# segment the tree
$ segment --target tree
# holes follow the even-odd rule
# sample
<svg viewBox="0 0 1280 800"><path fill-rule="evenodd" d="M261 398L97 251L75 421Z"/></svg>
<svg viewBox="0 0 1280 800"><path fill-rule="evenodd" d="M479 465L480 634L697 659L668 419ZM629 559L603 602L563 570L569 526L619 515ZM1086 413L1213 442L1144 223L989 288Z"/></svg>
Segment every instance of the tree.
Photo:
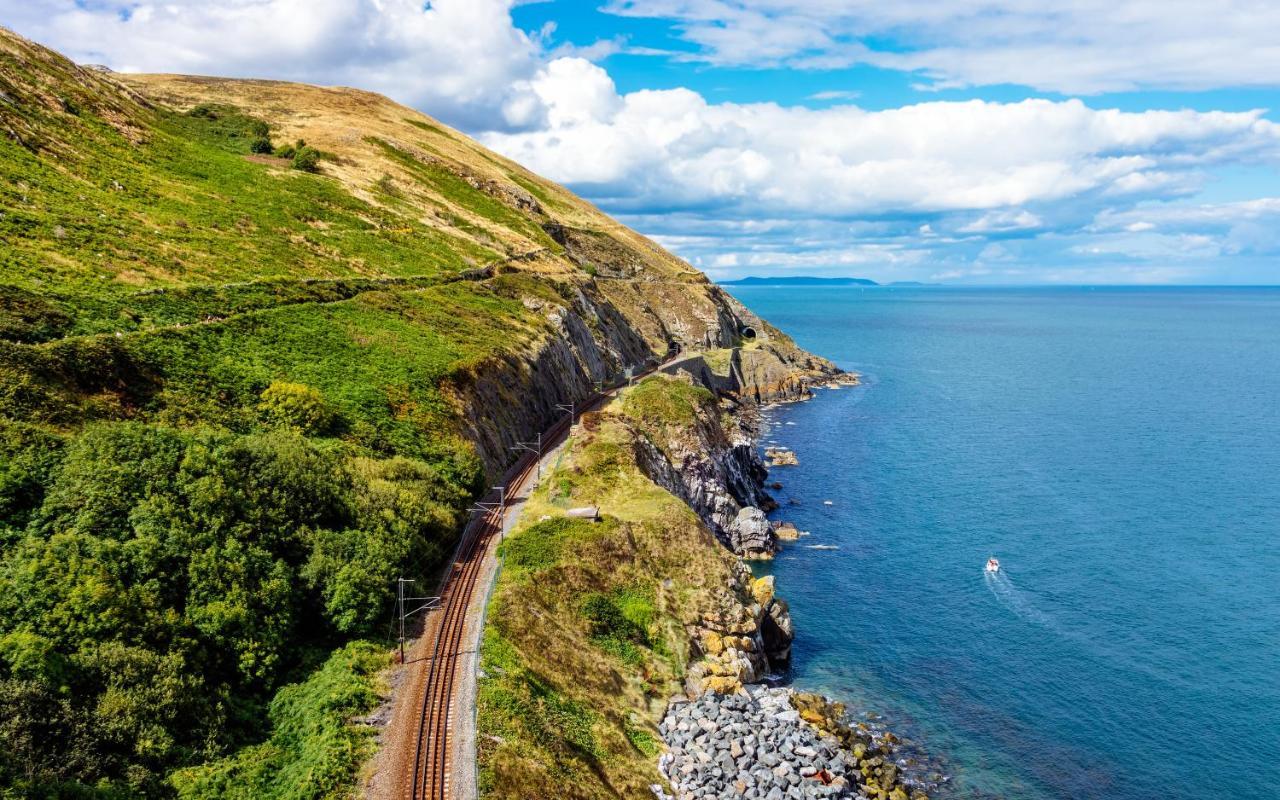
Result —
<svg viewBox="0 0 1280 800"><path fill-rule="evenodd" d="M164 796L166 775L176 767L206 762L260 736L272 698L309 658L348 636L367 633L385 619L395 576L427 567L441 558L457 530L467 491L429 464L405 458L356 458L329 442L317 446L293 424L251 435L129 422L92 425L66 443L31 426L0 427L0 542L5 548L0 564L0 798ZM301 384L276 384L264 394L264 413L312 425L326 416L321 393Z"/></svg>

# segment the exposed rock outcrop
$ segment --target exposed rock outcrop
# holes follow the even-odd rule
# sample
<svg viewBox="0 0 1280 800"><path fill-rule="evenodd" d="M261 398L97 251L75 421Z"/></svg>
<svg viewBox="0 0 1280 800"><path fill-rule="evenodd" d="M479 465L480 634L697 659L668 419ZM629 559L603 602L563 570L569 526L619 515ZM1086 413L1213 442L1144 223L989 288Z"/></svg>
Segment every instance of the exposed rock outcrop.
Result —
<svg viewBox="0 0 1280 800"><path fill-rule="evenodd" d="M647 430L637 440L636 461L646 476L693 508L728 548L744 558L770 558L777 548L771 525L763 513L777 505L762 488L766 472L754 445L754 424L746 408L738 415L725 415L719 403L712 397L702 401L695 410L690 424Z"/></svg>
<svg viewBox="0 0 1280 800"><path fill-rule="evenodd" d="M774 524L774 532L777 538L781 541L796 541L802 534L792 522L781 521Z"/></svg>
<svg viewBox="0 0 1280 800"><path fill-rule="evenodd" d="M748 506L741 509L726 530L732 549L745 557L754 558L771 556L777 549L777 540L772 526L762 509L752 506Z"/></svg>
<svg viewBox="0 0 1280 800"><path fill-rule="evenodd" d="M739 564L734 583L720 593L715 604L706 610L700 618L689 625L691 638L701 659L692 664L686 676L686 690L693 695L706 691L728 694L741 691L744 686L761 682L770 674L785 667L789 661L794 630L786 603L774 595L772 577L756 579L744 565Z"/></svg>
<svg viewBox="0 0 1280 800"><path fill-rule="evenodd" d="M777 340L728 349L726 363L712 366L706 354L695 354L668 366L664 371L673 375L686 373L699 383L742 402L760 403L801 401L812 398L812 386L833 384L845 385L857 383L857 376L842 372L829 362L806 353L786 340Z"/></svg>
<svg viewBox="0 0 1280 800"><path fill-rule="evenodd" d="M769 467L790 466L797 466L799 463L798 458L794 452L780 448L771 448L767 449L765 454L769 461Z"/></svg>
<svg viewBox="0 0 1280 800"><path fill-rule="evenodd" d="M647 302L649 292L668 299L672 285L656 283L621 289L607 281L586 280L559 284L556 296L531 292L520 297L525 307L542 315L547 331L533 350L483 363L452 379L452 393L461 409L464 436L473 442L489 474L496 477L516 458L515 443L530 440L564 414L557 406L590 399L601 385L611 385L662 361L671 343L684 347L720 346L732 341L741 322L724 294L710 285L681 285L682 302ZM677 469L689 476L686 498L721 532L731 523L742 505L772 506L760 487L766 472L755 451L753 434L748 425L735 423L731 431L720 431L718 421L693 435L714 452L710 457L698 459L694 450L678 459ZM725 387L697 381L721 393Z"/></svg>
<svg viewBox="0 0 1280 800"><path fill-rule="evenodd" d="M600 383L610 383L620 379L626 369L655 363L657 358L647 342L630 327L617 309L586 287L578 287L558 303L534 294L521 298L525 306L543 315L548 330L535 349L520 356L511 355L499 360L486 362L454 380L453 393L462 409L461 418L465 435L474 445L490 476L499 475L519 454L513 449L518 442L531 440L565 413L556 406L581 401L593 394Z"/></svg>

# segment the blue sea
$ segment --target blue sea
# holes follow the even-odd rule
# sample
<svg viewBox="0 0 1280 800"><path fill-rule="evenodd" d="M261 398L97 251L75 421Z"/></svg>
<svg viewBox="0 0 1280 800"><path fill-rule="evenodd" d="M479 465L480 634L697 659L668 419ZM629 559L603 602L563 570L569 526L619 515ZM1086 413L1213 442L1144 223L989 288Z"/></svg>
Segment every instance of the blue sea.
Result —
<svg viewBox="0 0 1280 800"><path fill-rule="evenodd" d="M812 351L863 375L861 387L820 391L813 401L777 408L765 438L796 451L800 466L772 470L782 508L773 515L811 534L788 546L770 568L796 619L793 681L877 713L946 764L952 797L1273 800L1280 797L1280 289L1016 289L732 287L733 294ZM982 567L993 554L1004 568L993 578Z"/></svg>

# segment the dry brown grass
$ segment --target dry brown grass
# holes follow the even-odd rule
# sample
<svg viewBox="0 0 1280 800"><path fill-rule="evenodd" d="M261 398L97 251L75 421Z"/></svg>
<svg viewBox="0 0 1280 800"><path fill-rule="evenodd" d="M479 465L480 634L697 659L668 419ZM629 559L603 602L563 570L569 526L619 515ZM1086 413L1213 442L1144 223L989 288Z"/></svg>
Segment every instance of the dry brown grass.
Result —
<svg viewBox="0 0 1280 800"><path fill-rule="evenodd" d="M338 157L336 162L325 162L323 171L341 181L353 194L376 204L384 199L370 188L386 174L405 187L420 183L407 170L386 156L371 137L413 148L449 161L480 179L513 185L532 184L550 201L542 203L560 224L602 232L641 253L656 278L705 281L699 272L567 190L531 172L429 116L376 94L346 87L324 87L276 81L214 78L165 74L124 74L116 77L141 94L176 109L187 109L203 103L220 103L237 106L269 122L277 142L291 142L299 138ZM433 217L429 198L450 206L447 199L425 193L411 196L426 220ZM501 240L528 250L536 249L534 243L505 231L494 231Z"/></svg>
<svg viewBox="0 0 1280 800"><path fill-rule="evenodd" d="M629 265L626 279L597 281L599 287L658 353L664 352L670 330L680 332L693 342L715 335L721 303L714 296L716 290L699 271L562 187L544 179L426 115L376 94L351 88L315 86L283 82L170 75L116 75L131 89L159 104L183 111L205 103L233 105L270 123L277 144L303 139L334 157L321 162L322 173L340 182L350 193L372 204L395 207L395 211L513 258L508 267L566 281L586 281L597 260ZM443 168L476 186L526 221L518 226L500 224L418 174L410 166L388 154L382 142L420 164ZM542 233L543 226L563 226L583 233L576 241L593 243L586 253L569 253ZM531 209L512 202L512 195L534 196L541 209ZM380 184L394 190L394 197L380 189Z"/></svg>

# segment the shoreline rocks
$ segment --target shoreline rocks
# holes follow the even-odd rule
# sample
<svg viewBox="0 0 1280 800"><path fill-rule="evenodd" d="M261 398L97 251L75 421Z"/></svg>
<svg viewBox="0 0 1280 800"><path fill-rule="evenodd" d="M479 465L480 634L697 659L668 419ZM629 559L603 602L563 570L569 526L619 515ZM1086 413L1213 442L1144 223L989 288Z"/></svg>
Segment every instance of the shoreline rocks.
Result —
<svg viewBox="0 0 1280 800"><path fill-rule="evenodd" d="M669 795L659 786L653 787L655 796L664 800L697 800L739 798L750 800L804 800L808 798L847 798L851 800L928 800L929 785L905 772L899 758L899 743L892 734L866 735L844 721L844 707L815 695L796 693L788 689L754 685L728 697L707 692L691 700L681 697L673 699L658 729L669 749L659 760L659 769L675 794Z"/></svg>
<svg viewBox="0 0 1280 800"><path fill-rule="evenodd" d="M672 704L658 731L671 749L659 761L659 769L671 784L675 800L693 800L701 798L746 798L750 800L798 800L802 798L854 798L853 775L857 769L833 737L824 737L803 721L790 703L788 691L756 686L745 692L725 697L707 693L691 701L681 698Z"/></svg>
<svg viewBox="0 0 1280 800"><path fill-rule="evenodd" d="M774 525L774 532L777 539L781 541L797 541L803 534L792 522L779 522Z"/></svg>
<svg viewBox="0 0 1280 800"><path fill-rule="evenodd" d="M845 705L820 695L763 685L771 668L788 663L795 629L786 602L777 596L773 575L752 579L745 565L742 585L750 596L740 600L738 620L705 618L694 634L695 649L703 655L691 666L686 682L687 695L672 699L658 730L669 749L659 758L658 767L674 794L657 784L651 787L658 800L805 800L809 798L847 798L851 800L927 800L947 779L912 746L874 722L850 719ZM789 522L769 522L761 509L745 505L727 528L735 553L757 555L780 541L793 541L806 534ZM773 445L764 451L770 467L798 465L796 453Z"/></svg>
<svg viewBox="0 0 1280 800"><path fill-rule="evenodd" d="M794 452L786 449L775 447L770 447L765 450L765 455L769 462L769 467L794 466L799 466L798 458Z"/></svg>

